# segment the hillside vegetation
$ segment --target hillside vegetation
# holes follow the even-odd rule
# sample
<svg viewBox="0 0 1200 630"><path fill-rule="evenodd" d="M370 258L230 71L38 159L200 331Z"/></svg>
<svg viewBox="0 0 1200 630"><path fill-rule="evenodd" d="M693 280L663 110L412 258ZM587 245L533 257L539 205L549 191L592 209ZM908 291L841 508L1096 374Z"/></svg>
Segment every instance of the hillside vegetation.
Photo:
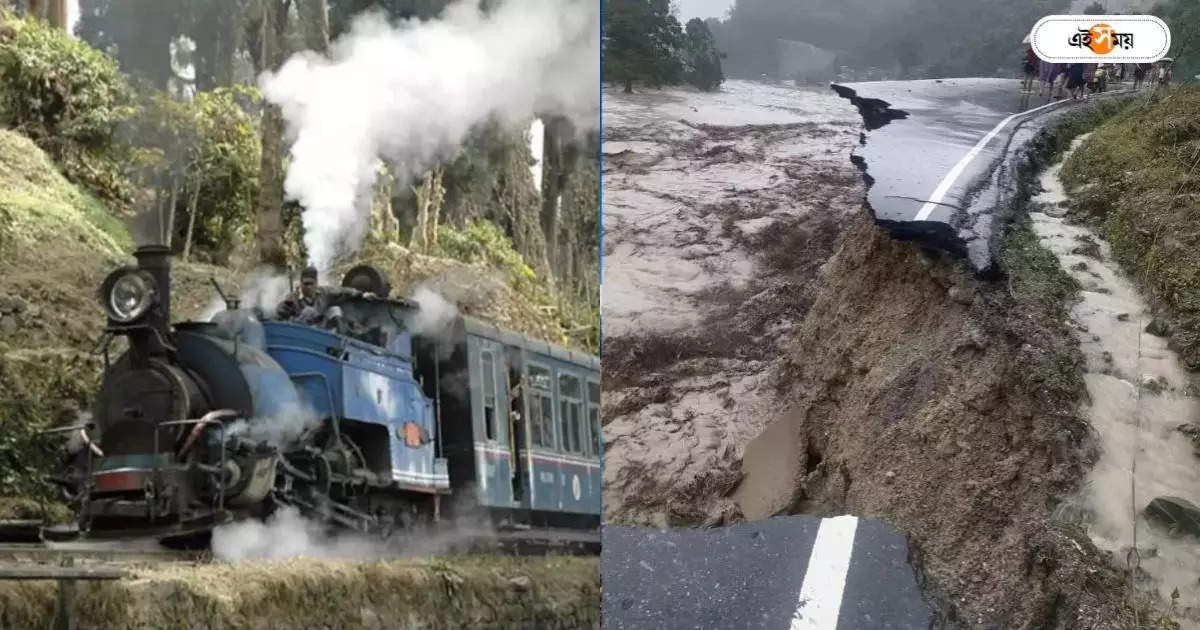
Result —
<svg viewBox="0 0 1200 630"><path fill-rule="evenodd" d="M1114 255L1136 280L1158 312L1154 325L1169 333L1172 345L1190 370L1200 370L1200 167L1200 87L1188 86L1154 94L1101 124L1064 165L1062 176L1071 191L1071 210L1075 216L1095 226L1112 246Z"/></svg>
<svg viewBox="0 0 1200 630"><path fill-rule="evenodd" d="M167 241L175 249L172 314L176 320L198 317L214 302L210 278L235 291L246 288L262 270L252 254L258 191L260 98L252 87L236 85L199 92L188 102L122 72L113 58L44 24L0 11L0 167L0 518L62 514L49 487L40 478L57 465L57 444L36 435L42 428L74 422L91 408L102 368L103 313L95 294L107 272L129 262L136 244ZM593 351L599 349L598 264L587 243L599 235L598 168L585 160L563 188L562 242L581 253L570 258L572 273L552 277L538 217L540 202L529 171L529 150L523 133L486 128L445 165L443 216L436 243L414 249L405 209L416 203L413 189L381 190L379 207L393 217L374 226L360 254L344 259L342 268L360 260L377 264L390 276L396 294L408 295L421 284L431 285L466 313L538 338ZM301 242L298 221L291 222L292 244ZM294 249L293 270L302 264L302 251Z"/></svg>

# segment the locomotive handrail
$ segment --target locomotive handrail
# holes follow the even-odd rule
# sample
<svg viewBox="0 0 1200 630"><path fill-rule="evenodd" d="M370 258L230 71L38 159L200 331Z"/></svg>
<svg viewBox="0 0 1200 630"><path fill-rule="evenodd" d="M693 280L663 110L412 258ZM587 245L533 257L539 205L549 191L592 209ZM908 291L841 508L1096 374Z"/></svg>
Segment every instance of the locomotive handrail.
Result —
<svg viewBox="0 0 1200 630"><path fill-rule="evenodd" d="M38 435L70 432L76 430L86 429L89 423L82 423L84 424L73 425L62 427L57 427L48 429L44 429L37 432Z"/></svg>
<svg viewBox="0 0 1200 630"><path fill-rule="evenodd" d="M240 412L230 409L222 409L208 412L197 421L193 423L191 420L181 421L172 421L160 423L160 426L166 425L195 424L195 427L189 435L180 449L179 456L184 457L201 433L204 427L220 419L238 416Z"/></svg>

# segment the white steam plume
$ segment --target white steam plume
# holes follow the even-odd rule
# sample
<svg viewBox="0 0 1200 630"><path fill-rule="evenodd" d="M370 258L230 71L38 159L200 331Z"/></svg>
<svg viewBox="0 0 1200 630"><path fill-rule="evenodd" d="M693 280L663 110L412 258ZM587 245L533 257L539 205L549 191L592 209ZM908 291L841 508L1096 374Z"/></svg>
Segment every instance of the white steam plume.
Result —
<svg viewBox="0 0 1200 630"><path fill-rule="evenodd" d="M375 13L358 18L349 33L333 44L329 59L310 52L295 55L275 74L264 74L259 82L267 99L281 107L293 142L285 187L287 196L302 203L305 241L311 262L324 277L342 246L357 248L366 230L368 204L379 158L393 163L401 180L412 179L461 143L473 128L490 119L522 125L537 114L560 114L570 117L581 130L597 127L599 106L600 5L594 0L506 0L485 14L474 0L465 0L448 6L439 19L423 22L413 19L391 25Z"/></svg>
<svg viewBox="0 0 1200 630"><path fill-rule="evenodd" d="M416 335L435 337L440 337L450 332L450 327L458 313L457 307L427 285L421 284L414 292L410 299L417 303L419 308L408 316L405 322L407 329Z"/></svg>
<svg viewBox="0 0 1200 630"><path fill-rule="evenodd" d="M249 420L237 420L226 425L225 432L227 436L239 436L256 443L265 442L269 445L284 448L294 445L306 434L320 427L321 420L313 409L307 405L296 403L287 403L270 416L256 417Z"/></svg>

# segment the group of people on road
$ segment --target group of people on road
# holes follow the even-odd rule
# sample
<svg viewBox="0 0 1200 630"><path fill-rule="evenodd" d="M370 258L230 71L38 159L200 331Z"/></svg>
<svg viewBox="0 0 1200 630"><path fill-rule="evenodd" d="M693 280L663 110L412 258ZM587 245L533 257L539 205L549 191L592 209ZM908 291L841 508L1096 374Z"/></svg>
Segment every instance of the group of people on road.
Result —
<svg viewBox="0 0 1200 630"><path fill-rule="evenodd" d="M1095 92L1104 92L1108 79L1113 78L1123 81L1126 77L1128 70L1132 67L1134 82L1134 89L1140 89L1149 73L1153 72L1153 80L1157 85L1164 86L1169 84L1171 77L1171 70L1169 62L1161 62L1157 65L1144 63L1133 64L1049 63L1039 60L1031 47L1027 49L1024 64L1025 83L1024 90L1031 93L1034 79L1040 82L1039 96L1055 98L1063 98L1066 93L1073 99L1084 98L1088 88Z"/></svg>

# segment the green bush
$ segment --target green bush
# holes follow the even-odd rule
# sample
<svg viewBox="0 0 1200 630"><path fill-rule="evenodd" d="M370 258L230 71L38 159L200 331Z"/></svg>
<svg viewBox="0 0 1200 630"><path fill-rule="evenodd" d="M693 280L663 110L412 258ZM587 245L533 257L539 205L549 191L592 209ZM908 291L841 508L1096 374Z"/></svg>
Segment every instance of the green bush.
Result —
<svg viewBox="0 0 1200 630"><path fill-rule="evenodd" d="M540 289L537 284L537 276L533 269L513 247L511 240L494 224L485 220L474 220L461 229L457 229L443 225L438 228L438 247L445 256L471 264L483 264L506 271L514 288L524 294Z"/></svg>
<svg viewBox="0 0 1200 630"><path fill-rule="evenodd" d="M0 14L0 123L31 138L61 165L70 180L84 185L104 200L128 201L131 192L121 172L121 157L113 148L117 128L132 112L130 88L112 59L41 21L16 18L5 12Z"/></svg>
<svg viewBox="0 0 1200 630"><path fill-rule="evenodd" d="M47 353L13 360L0 353L0 496L42 500L54 499L54 494L43 480L43 475L55 472L61 462L59 451L61 441L37 433L48 426L75 424L79 410L86 409L97 383L98 366L93 358L71 357L54 353Z"/></svg>

